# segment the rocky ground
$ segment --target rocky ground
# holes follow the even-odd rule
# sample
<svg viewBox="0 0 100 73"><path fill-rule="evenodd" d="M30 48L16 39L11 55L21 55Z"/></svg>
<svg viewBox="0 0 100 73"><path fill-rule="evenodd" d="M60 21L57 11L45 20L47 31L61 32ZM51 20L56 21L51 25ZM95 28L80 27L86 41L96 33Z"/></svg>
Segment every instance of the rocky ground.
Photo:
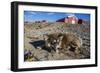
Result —
<svg viewBox="0 0 100 73"><path fill-rule="evenodd" d="M25 24L24 33L24 58L25 61L37 61L52 60L61 60L76 59L85 59L90 58L90 25L88 24L83 24L85 25L79 24L73 24L57 23L34 23L30 24ZM76 55L73 51L67 50L61 50L61 53L56 53L55 51L48 49L44 48L40 49L41 48L35 47L37 46L41 47L45 43L43 39L43 35L53 33L55 32L62 32L60 33L71 32L76 33L78 36L82 38L83 43L81 49L80 48L80 53Z"/></svg>

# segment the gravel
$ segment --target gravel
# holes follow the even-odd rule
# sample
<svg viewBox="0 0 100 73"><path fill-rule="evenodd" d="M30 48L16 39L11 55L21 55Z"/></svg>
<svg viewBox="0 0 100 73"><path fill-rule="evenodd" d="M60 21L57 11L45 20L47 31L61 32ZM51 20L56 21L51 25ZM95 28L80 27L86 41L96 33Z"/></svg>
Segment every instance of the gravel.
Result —
<svg viewBox="0 0 100 73"><path fill-rule="evenodd" d="M52 24L48 24L48 26L43 28L43 25L41 29L32 29L32 28L27 31L26 29L25 32L25 39L24 46L25 44L24 48L28 50L31 50L32 54L32 57L31 57L27 59L24 60L27 61L39 61L54 60L62 60L77 59L85 59L90 58L90 25L88 24L81 25L77 24L66 24L65 25L63 23L62 25L59 23L56 24L56 23ZM69 50L70 51L63 50L59 53L55 53L57 52L50 50L52 51L47 51L47 50L42 48L44 46L42 44L42 47L40 45L40 48L36 48L35 46L30 43L31 42L35 42L37 40L43 40L43 35L46 34L54 33L55 32L60 32L64 33L67 32L71 32L76 33L81 39L82 37L83 44L81 48L80 47L80 52L79 54L75 54L75 53ZM26 36L34 37L32 36L38 36L38 39L31 39ZM27 50L23 51L26 52L26 51ZM66 25L67 25L68 26L64 26ZM25 28L27 28L26 26ZM28 27L28 24L27 25ZM25 56L25 53L24 54Z"/></svg>

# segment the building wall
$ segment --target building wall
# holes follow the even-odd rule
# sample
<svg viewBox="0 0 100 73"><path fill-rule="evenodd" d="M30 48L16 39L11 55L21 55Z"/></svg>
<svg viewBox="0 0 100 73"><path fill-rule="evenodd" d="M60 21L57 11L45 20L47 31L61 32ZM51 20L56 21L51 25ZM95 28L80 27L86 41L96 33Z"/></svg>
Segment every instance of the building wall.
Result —
<svg viewBox="0 0 100 73"><path fill-rule="evenodd" d="M66 20L63 22L73 24L77 24L78 20L74 17L69 17L64 19Z"/></svg>

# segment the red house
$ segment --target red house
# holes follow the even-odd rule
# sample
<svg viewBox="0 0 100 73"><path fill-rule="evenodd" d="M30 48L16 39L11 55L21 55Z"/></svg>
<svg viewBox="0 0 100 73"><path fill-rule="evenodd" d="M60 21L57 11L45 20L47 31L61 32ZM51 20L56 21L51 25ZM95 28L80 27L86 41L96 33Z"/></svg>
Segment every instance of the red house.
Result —
<svg viewBox="0 0 100 73"><path fill-rule="evenodd" d="M78 18L76 16L72 15L69 16L58 20L55 22L61 22L73 24L77 24L78 22Z"/></svg>

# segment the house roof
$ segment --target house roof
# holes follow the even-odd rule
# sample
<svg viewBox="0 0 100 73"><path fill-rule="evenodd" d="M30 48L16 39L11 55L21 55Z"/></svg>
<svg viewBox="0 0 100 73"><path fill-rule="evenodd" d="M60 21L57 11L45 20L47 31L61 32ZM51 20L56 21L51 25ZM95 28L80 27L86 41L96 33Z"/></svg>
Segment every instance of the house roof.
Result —
<svg viewBox="0 0 100 73"><path fill-rule="evenodd" d="M79 19L74 15L70 15L67 17L76 17L74 18Z"/></svg>
<svg viewBox="0 0 100 73"><path fill-rule="evenodd" d="M69 16L56 20L59 21L64 21L65 18L72 17L76 17L74 18L79 19L74 15L69 15Z"/></svg>

